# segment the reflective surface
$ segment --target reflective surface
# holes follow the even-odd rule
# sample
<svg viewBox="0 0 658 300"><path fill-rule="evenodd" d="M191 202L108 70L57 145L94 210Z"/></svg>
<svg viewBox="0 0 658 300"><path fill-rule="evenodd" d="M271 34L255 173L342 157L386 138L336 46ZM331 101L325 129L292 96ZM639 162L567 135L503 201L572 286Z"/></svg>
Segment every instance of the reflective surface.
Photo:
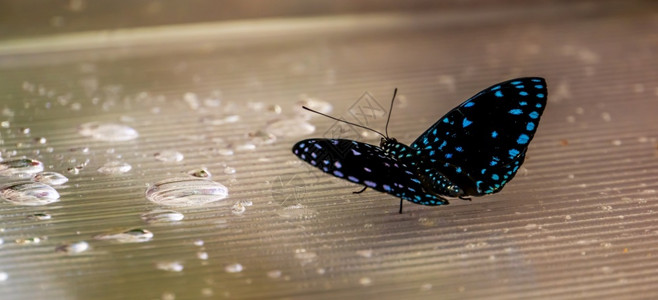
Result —
<svg viewBox="0 0 658 300"><path fill-rule="evenodd" d="M646 299L658 295L655 253L658 249L656 211L658 196L658 121L658 76L656 70L655 5L637 2L645 6L565 6L406 15L375 15L211 24L117 32L102 38L79 35L0 44L0 153L4 161L27 158L43 163L43 169L69 178L60 185L40 181L60 193L59 201L30 207L1 200L0 293L4 299L102 299L330 298L349 297L397 299L424 298L472 299L589 298ZM289 149L299 138L339 136L378 144L379 136L349 127L339 127L332 120L300 111L299 105L311 103L321 111L382 130L393 88L400 88L388 132L407 144L452 107L493 83L520 76L545 76L549 90L548 104L524 166L501 193L437 208L406 204L404 214L398 214L398 199L372 191L354 195L360 187L323 174L298 160ZM172 191L161 195L185 199L216 196L216 184L227 188L218 200L172 208L147 200L147 191L163 180ZM3 173L0 184L9 185L34 178Z"/></svg>

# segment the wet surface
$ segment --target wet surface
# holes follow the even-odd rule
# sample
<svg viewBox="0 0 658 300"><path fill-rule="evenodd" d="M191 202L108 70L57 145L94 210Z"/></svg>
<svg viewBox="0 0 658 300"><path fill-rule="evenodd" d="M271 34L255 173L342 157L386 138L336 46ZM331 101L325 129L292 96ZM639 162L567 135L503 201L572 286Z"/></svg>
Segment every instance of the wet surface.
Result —
<svg viewBox="0 0 658 300"><path fill-rule="evenodd" d="M191 299L288 297L295 298L331 298L348 297L396 299L429 298L471 299L588 298L646 299L658 295L656 270L658 189L658 89L655 59L657 18L651 2L636 2L647 9L628 6L551 7L409 15L380 15L273 21L237 30L228 23L176 28L156 38L134 39L140 32L116 34L103 45L83 38L0 46L0 295L9 299ZM379 145L379 136L299 109L301 105L383 131L391 92L400 89L387 132L407 145L451 108L493 83L521 76L545 76L549 92L549 101L523 167L501 193L440 207L406 205L404 214L398 214L399 199L374 191L352 194L361 188L305 165L290 152L293 143L311 137L342 137Z"/></svg>

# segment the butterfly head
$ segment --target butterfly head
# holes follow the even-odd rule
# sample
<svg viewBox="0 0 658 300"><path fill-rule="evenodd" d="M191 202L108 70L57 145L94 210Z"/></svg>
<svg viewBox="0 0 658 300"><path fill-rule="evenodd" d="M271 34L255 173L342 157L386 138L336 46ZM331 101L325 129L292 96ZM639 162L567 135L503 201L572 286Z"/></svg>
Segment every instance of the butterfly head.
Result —
<svg viewBox="0 0 658 300"><path fill-rule="evenodd" d="M391 148L392 145L398 144L397 140L394 138L382 137L380 143L380 147L386 149Z"/></svg>
<svg viewBox="0 0 658 300"><path fill-rule="evenodd" d="M380 142L380 146L384 151L387 155L391 155L395 157L397 157L400 152L402 149L408 147L401 144L394 138L390 138L386 137L387 138L382 138Z"/></svg>

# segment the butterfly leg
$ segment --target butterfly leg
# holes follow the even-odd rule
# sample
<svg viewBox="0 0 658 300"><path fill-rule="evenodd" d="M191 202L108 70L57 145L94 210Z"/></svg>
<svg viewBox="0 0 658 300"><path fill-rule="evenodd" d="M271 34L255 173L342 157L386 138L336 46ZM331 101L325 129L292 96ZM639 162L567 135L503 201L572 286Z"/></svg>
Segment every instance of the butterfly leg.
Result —
<svg viewBox="0 0 658 300"><path fill-rule="evenodd" d="M400 202L399 214L402 214L403 204L403 200L401 197Z"/></svg>
<svg viewBox="0 0 658 300"><path fill-rule="evenodd" d="M470 201L473 200L469 197L461 196L457 197L462 200Z"/></svg>
<svg viewBox="0 0 658 300"><path fill-rule="evenodd" d="M367 189L367 186L364 187L364 188L358 191L353 192L353 194L359 194L363 192Z"/></svg>

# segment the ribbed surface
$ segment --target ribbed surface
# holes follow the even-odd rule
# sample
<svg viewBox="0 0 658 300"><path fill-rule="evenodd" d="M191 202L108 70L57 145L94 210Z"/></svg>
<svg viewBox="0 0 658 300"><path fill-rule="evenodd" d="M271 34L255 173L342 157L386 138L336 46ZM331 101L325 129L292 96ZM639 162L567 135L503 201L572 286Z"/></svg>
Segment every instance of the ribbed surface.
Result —
<svg viewBox="0 0 658 300"><path fill-rule="evenodd" d="M56 48L61 51L21 55L13 48L0 46L0 109L7 108L0 118L11 125L0 130L2 157L25 156L43 161L47 170L65 173L71 180L59 189L62 201L43 207L0 206L4 243L0 248L0 270L10 275L0 286L2 299L129 299L272 298L373 298L396 299L429 298L472 299L648 299L658 297L658 221L658 158L657 151L658 72L655 3L631 3L624 6L544 7L453 15L363 16L273 22L281 30L267 29L267 22L234 33L227 24L210 24L198 35L144 42L132 37L115 47L74 40L83 50ZM219 150L249 143L248 133L265 128L271 121L292 117L301 93L334 104L333 115L347 117L349 108L367 90L386 108L394 86L401 94L392 116L389 133L407 144L452 107L489 85L517 76L542 76L548 80L549 102L523 168L501 193L443 207L405 206L405 214L397 214L398 199L371 190L354 196L359 187L323 174L301 163L289 150L299 138L279 137L275 143L222 156ZM149 226L138 216L157 207L143 197L148 184L206 166L215 180L229 187L229 199L207 207L175 209L185 214L183 222ZM121 123L135 128L141 136L132 142L100 142L78 135L76 127L90 121ZM122 244L93 240L92 236L118 228L143 228L154 232L154 239L144 243ZM93 249L73 257L54 252L57 244L87 240ZM95 170L111 159L132 164L131 172L110 177ZM172 148L186 155L181 163L164 163L154 159L154 153ZM309 122L318 128L312 136L323 137L334 121L314 116ZM162 261L181 261L183 272L167 272L155 268ZM254 202L241 217L232 214L230 206L243 199ZM202 100L221 90L221 107L205 107ZM208 126L208 119L219 119L239 114L239 122ZM189 92L197 94L202 108L193 109L182 98ZM33 221L25 216L44 211L54 216L50 221ZM37 245L17 245L14 239L48 237ZM65 171L88 159L90 163L76 176ZM245 270L229 274L224 267L239 262ZM379 118L369 125L381 130L386 118ZM269 105L280 105L281 115L268 110ZM47 144L34 144L34 137L46 137ZM226 166L237 169L234 175L223 173ZM280 270L280 278L271 278L267 272ZM208 260L197 259L197 252L207 252ZM264 103L264 110L253 109L254 103ZM30 135L19 132L29 126Z"/></svg>

